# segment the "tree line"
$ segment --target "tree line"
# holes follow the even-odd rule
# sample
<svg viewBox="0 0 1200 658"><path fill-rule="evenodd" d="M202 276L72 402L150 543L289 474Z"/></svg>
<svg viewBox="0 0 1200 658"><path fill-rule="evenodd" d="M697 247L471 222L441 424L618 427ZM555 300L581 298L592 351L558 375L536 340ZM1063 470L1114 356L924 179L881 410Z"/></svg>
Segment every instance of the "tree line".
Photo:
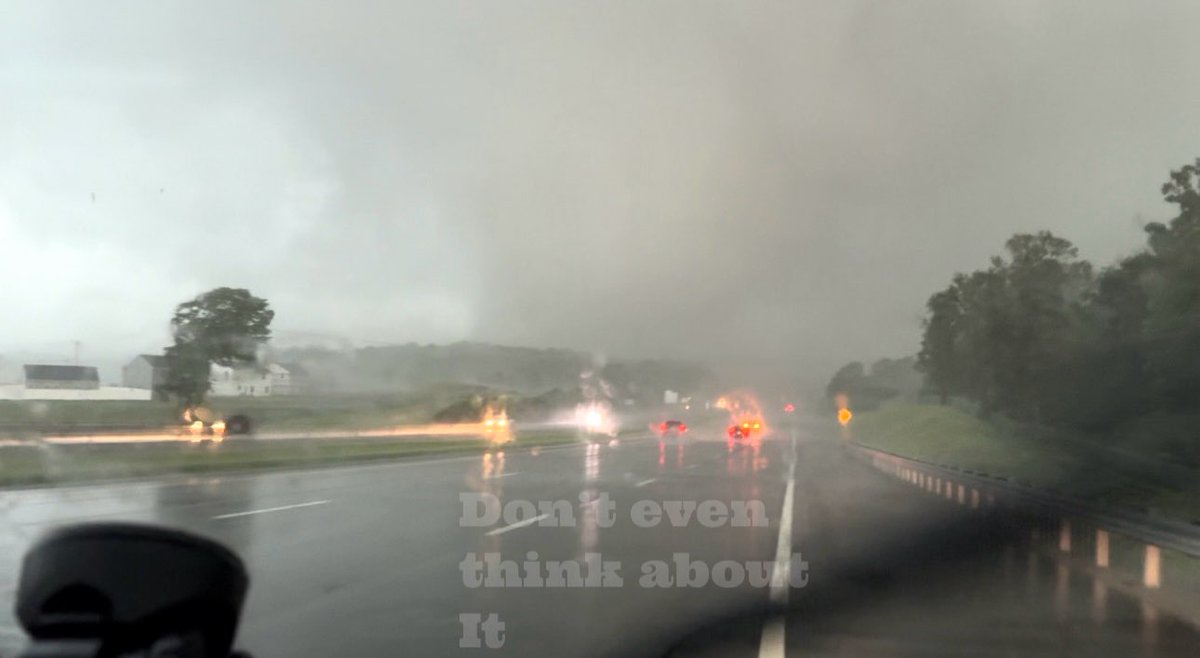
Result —
<svg viewBox="0 0 1200 658"><path fill-rule="evenodd" d="M944 402L954 396L975 402L984 417L997 412L1018 420L1101 432L1150 413L1189 413L1200 408L1200 161L1175 169L1161 189L1165 200L1176 207L1177 215L1168 222L1145 225L1146 244L1138 253L1099 270L1083 259L1070 241L1046 231L1012 236L1005 244L1005 255L993 257L986 268L955 275L948 286L929 297L918 362L929 390Z"/></svg>
<svg viewBox="0 0 1200 658"><path fill-rule="evenodd" d="M694 392L714 389L712 370L703 364L665 359L616 360L597 366L589 354L565 350L524 348L462 342L444 346L410 344L335 351L313 348L291 351L291 356L325 375L342 392L393 392L448 383L464 383L511 391L546 392L545 400L567 398L589 385L580 375L587 372L604 397L646 403L661 401L664 390ZM202 404L209 393L211 364L235 367L260 366L275 315L267 300L256 296L244 288L215 288L177 306L170 323L174 342L164 350L168 370L158 392L187 408Z"/></svg>
<svg viewBox="0 0 1200 658"><path fill-rule="evenodd" d="M826 398L833 405L838 395L847 395L847 401L855 410L864 411L875 409L888 400L898 399L914 401L918 398L922 387L922 376L916 369L916 358L911 356L897 359L880 358L868 367L861 362L850 362L838 370L831 379L826 388Z"/></svg>

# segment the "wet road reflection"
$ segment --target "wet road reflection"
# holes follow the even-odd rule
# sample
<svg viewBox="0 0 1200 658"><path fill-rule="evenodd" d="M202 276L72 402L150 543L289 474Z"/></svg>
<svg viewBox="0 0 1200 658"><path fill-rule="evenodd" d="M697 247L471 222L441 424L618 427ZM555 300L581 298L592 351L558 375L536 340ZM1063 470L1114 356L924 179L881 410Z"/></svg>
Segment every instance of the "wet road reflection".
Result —
<svg viewBox="0 0 1200 658"><path fill-rule="evenodd" d="M753 588L647 588L637 585L640 565L684 552L710 565L722 560L757 561L774 559L788 445L772 438L728 444L723 434L696 433L681 441L624 439L619 445L596 443L534 453L511 449L410 464L368 467L21 492L0 497L0 516L12 529L0 535L0 597L10 600L17 560L30 540L52 523L92 518L147 520L185 526L225 541L245 555L254 575L243 646L260 656L392 655L400 647L415 655L453 655L457 649L459 612L499 612L509 626L509 645L494 655L636 655L659 642L673 643L700 625L715 627L724 613L761 609L767 593ZM944 576L945 563L922 564L911 574L887 571L875 559L893 529L902 540L894 554L917 549L913 531L932 516L969 513L976 494L954 488L952 498L928 496L845 458L832 442L801 446L797 463L796 529L793 545L811 562L814 584L833 577L841 566L859 559L865 567L851 572L847 597L831 601L854 605L850 613L812 625L801 615L787 633L798 655L876 655L925 656L949 652L1024 655L1107 645L1117 655L1169 655L1198 634L1169 617L1049 555L1031 552L1023 542L1000 547L987 560ZM546 561L581 560L590 552L622 562L626 583L621 588L464 588L458 565L468 552L497 554L525 572ZM763 501L767 523L750 527L635 527L627 520L633 502L644 501ZM503 501L568 501L576 519L571 527L524 526L502 534L460 523L460 493L486 492ZM595 501L605 494L615 499L619 522L610 527L600 523ZM217 520L247 510L281 508L318 500L330 500L328 505ZM0 609L0 634L13 626L9 607ZM761 624L749 630L752 644L761 637Z"/></svg>
<svg viewBox="0 0 1200 658"><path fill-rule="evenodd" d="M598 479L600 474L600 452L601 446L597 443L588 443L586 447L584 461L584 471L583 473L585 481L590 481Z"/></svg>

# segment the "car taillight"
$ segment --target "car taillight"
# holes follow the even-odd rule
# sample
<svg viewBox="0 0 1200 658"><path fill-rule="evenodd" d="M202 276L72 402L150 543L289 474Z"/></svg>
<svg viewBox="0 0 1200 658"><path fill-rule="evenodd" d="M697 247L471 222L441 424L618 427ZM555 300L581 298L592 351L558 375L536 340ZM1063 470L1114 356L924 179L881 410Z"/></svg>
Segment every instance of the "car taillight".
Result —
<svg viewBox="0 0 1200 658"><path fill-rule="evenodd" d="M662 423L660 426L661 431L665 432L666 431L668 427L667 423Z"/></svg>
<svg viewBox="0 0 1200 658"><path fill-rule="evenodd" d="M687 431L687 427L686 425L681 423L679 427L679 431L681 432L685 432Z"/></svg>

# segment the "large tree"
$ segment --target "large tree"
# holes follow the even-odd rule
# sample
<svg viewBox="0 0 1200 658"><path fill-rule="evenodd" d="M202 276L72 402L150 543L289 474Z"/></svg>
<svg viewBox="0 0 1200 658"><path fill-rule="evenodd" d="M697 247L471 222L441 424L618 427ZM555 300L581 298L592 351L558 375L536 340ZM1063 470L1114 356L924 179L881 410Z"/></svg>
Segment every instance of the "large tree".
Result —
<svg viewBox="0 0 1200 658"><path fill-rule="evenodd" d="M1083 337L1079 323L1081 303L1092 284L1092 265L1078 258L1077 248L1067 240L1043 230L1037 234L1015 234L1005 245L1011 257L1006 272L1012 298L1009 321L1013 327L1007 360L1002 365L1006 375L1005 401L1009 411L1020 417L1032 420L1041 420L1044 402L1054 396L1063 394L1054 375L1066 356L1076 351L1076 341Z"/></svg>
<svg viewBox="0 0 1200 658"><path fill-rule="evenodd" d="M927 303L928 315L923 324L924 329L920 351L917 358L917 368L926 375L928 385L938 394L944 405L952 394L963 392L963 359L960 353L963 325L963 312L957 286L953 286L934 294Z"/></svg>
<svg viewBox="0 0 1200 658"><path fill-rule="evenodd" d="M945 399L950 395L960 394L977 401L985 415L997 409L1025 419L1039 419L1043 413L1043 401L1062 386L1056 375L1065 355L1072 352L1081 333L1082 306L1091 285L1091 266L1078 258L1077 250L1071 243L1048 232L1016 234L1005 243L1009 258L994 257L987 269L957 275L949 288L930 297L919 362L929 385Z"/></svg>
<svg viewBox="0 0 1200 658"><path fill-rule="evenodd" d="M244 289L222 287L214 289L178 306L171 321L174 344L166 350L169 367L164 390L188 407L202 402L209 389L209 369L213 363L227 366L254 363L260 346L270 338L270 326L274 313L265 299L256 297Z"/></svg>
<svg viewBox="0 0 1200 658"><path fill-rule="evenodd" d="M1161 193L1178 210L1169 221L1146 225L1146 248L1095 275L1070 242L1046 232L1016 235L1006 242L1006 256L993 258L988 268L955 276L950 287L930 297L919 363L930 386L945 395L957 395L977 402L982 413L997 411L1017 419L1121 435L1152 425L1154 438L1173 433L1177 438L1171 450L1187 459L1200 459L1200 443L1195 440L1196 409L1200 409L1200 164L1200 160L1172 171Z"/></svg>

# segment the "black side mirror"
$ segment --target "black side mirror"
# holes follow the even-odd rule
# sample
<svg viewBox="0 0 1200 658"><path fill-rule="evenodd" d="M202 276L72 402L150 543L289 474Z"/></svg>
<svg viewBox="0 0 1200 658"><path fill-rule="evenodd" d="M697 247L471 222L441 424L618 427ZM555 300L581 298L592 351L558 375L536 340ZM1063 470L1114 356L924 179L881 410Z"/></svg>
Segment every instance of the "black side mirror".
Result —
<svg viewBox="0 0 1200 658"><path fill-rule="evenodd" d="M223 658L229 656L249 581L245 567L238 556L217 542L184 532L153 526L128 523L91 523L64 527L50 532L34 545L24 557L16 598L16 616L32 641L24 656L116 656L135 653L151 656Z"/></svg>

